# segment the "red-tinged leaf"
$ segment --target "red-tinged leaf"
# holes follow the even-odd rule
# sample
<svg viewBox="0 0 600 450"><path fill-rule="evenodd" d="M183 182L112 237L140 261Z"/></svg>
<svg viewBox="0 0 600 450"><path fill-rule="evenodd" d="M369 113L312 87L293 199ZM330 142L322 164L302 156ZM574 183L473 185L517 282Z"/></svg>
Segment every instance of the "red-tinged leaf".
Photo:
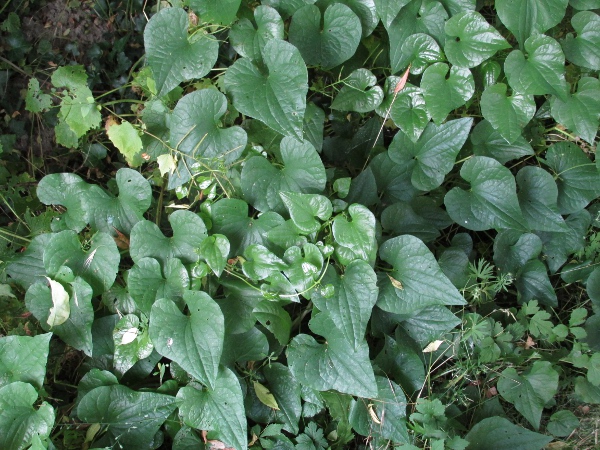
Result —
<svg viewBox="0 0 600 450"><path fill-rule="evenodd" d="M411 66L409 65L394 89L394 95L398 94L405 86L409 75Z"/></svg>

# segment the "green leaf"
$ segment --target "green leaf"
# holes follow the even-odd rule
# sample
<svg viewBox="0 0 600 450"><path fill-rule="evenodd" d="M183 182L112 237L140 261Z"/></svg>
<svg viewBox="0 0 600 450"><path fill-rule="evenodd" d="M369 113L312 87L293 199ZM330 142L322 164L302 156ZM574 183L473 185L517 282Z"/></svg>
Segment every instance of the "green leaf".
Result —
<svg viewBox="0 0 600 450"><path fill-rule="evenodd" d="M311 336L304 334L300 334L295 337L287 348L288 365L292 373L299 382L319 391L335 390L339 392L364 397L375 397L377 393L377 386L369 358L368 346L364 340L356 348L342 336L327 314L320 313L310 321L309 325L312 331L325 337L326 343L321 345Z"/></svg>
<svg viewBox="0 0 600 450"><path fill-rule="evenodd" d="M516 230L503 230L499 232L494 240L494 263L504 272L508 272L514 274L530 260L538 257L542 250L542 241L538 236L532 233L522 233Z"/></svg>
<svg viewBox="0 0 600 450"><path fill-rule="evenodd" d="M226 70L224 81L227 91L231 93L235 108L244 114L256 118L274 130L286 136L291 136L301 140L304 114L306 107L306 96L308 89L308 78L306 66L299 51L290 43L276 39L267 41L262 52L263 66L259 67L248 58L240 58Z"/></svg>
<svg viewBox="0 0 600 450"><path fill-rule="evenodd" d="M213 235L203 240L198 248L198 252L202 259L206 261L208 265L216 276L220 277L227 263L227 258L230 251L230 245L226 236L218 234L213 234Z"/></svg>
<svg viewBox="0 0 600 450"><path fill-rule="evenodd" d="M284 422L284 428L294 434L298 433L299 429L298 425L301 417L302 410L300 390L300 385L294 377L288 367L278 363L274 363L265 367L263 371L271 392L279 406L279 411L275 412L276 418L275 422Z"/></svg>
<svg viewBox="0 0 600 450"><path fill-rule="evenodd" d="M244 262L242 268L246 276L253 280L261 280L266 278L273 273L278 272L286 268L287 266L284 261L279 258L265 247L259 244L253 244L246 248L244 252L245 261Z"/></svg>
<svg viewBox="0 0 600 450"><path fill-rule="evenodd" d="M553 368L551 363L546 361L535 361L529 370L520 375L517 372L514 368L510 367L501 372L497 385L498 391L503 398L514 405L516 409L520 412L535 429L539 429L541 415L544 405L552 399L556 393L558 388L558 373Z"/></svg>
<svg viewBox="0 0 600 450"><path fill-rule="evenodd" d="M313 244L306 243L301 246L291 246L286 249L283 257L288 266L283 270L286 277L298 293L302 293L303 297L310 299L311 297L313 288L318 284L317 281L322 271L324 263L323 253L320 248Z"/></svg>
<svg viewBox="0 0 600 450"><path fill-rule="evenodd" d="M470 140L473 146L473 153L477 156L484 156L493 158L503 164L509 161L534 154L532 147L529 143L523 136L519 136L515 141L509 144L491 124L488 120L483 120L475 126L470 135Z"/></svg>
<svg viewBox="0 0 600 450"><path fill-rule="evenodd" d="M561 410L554 413L550 418L550 420L547 425L547 431L553 435L559 437L568 437L574 430L580 426L580 421L570 410Z"/></svg>
<svg viewBox="0 0 600 450"><path fill-rule="evenodd" d="M266 406L274 410L280 410L279 406L273 395L265 386L255 380L253 383L254 390L256 395L260 401L262 403Z"/></svg>
<svg viewBox="0 0 600 450"><path fill-rule="evenodd" d="M147 61L153 72L159 97L166 95L181 82L203 77L212 69L217 59L219 45L217 40L201 31L188 36L189 19L187 14L182 8L164 8L153 16L144 29L144 43Z"/></svg>
<svg viewBox="0 0 600 450"><path fill-rule="evenodd" d="M89 218L89 207L86 201L84 193L91 187L82 179L78 175L70 173L62 173L60 174L50 174L43 177L38 184L36 192L39 199L44 205L58 205L63 206L68 210L59 218L65 221L67 228L79 232L88 224Z"/></svg>
<svg viewBox="0 0 600 450"><path fill-rule="evenodd" d="M412 339L400 328L396 328L395 337L393 338L387 335L384 336L385 341L384 346L373 362L386 373L393 377L396 383L399 383L408 395L419 390L423 387L426 378L424 364L421 358L421 349L417 343Z"/></svg>
<svg viewBox="0 0 600 450"><path fill-rule="evenodd" d="M412 172L411 181L414 187L420 190L429 191L439 187L443 182L447 174L453 169L456 157L468 137L472 122L472 118L462 118L460 119L452 120L440 125L430 123L418 140L411 142L403 133L397 133L388 150L389 157L397 164L405 166Z"/></svg>
<svg viewBox="0 0 600 450"><path fill-rule="evenodd" d="M539 2L535 0L498 0L496 3L496 11L502 22L513 34L521 46L531 36L544 33L551 28L560 23L564 16L568 4L568 0L550 0L543 2Z"/></svg>
<svg viewBox="0 0 600 450"><path fill-rule="evenodd" d="M42 283L37 283L31 286L26 293L25 300L27 307L40 322L40 326L46 331L52 331L68 344L77 349L82 351L88 356L92 357L92 325L94 318L94 309L92 305L92 288L80 278L76 278L70 285L66 300L69 312L66 319L62 323L54 322L54 325L50 324L52 311L56 306L53 302L53 293L47 285ZM48 279L54 283L58 282Z"/></svg>
<svg viewBox="0 0 600 450"><path fill-rule="evenodd" d="M416 142L428 123L430 119L429 113L426 106L422 90L420 88L407 84L405 88L398 94L389 111L389 115L395 123L411 141Z"/></svg>
<svg viewBox="0 0 600 450"><path fill-rule="evenodd" d="M473 11L468 11L454 15L445 23L445 31L448 36L444 49L449 62L455 66L469 68L475 67L479 65L484 61L492 57L496 52L511 47L495 28L488 24L484 18L480 13Z"/></svg>
<svg viewBox="0 0 600 450"><path fill-rule="evenodd" d="M343 111L354 111L364 113L372 111L380 105L383 99L383 90L377 85L377 80L371 71L362 68L354 71L344 81L344 85L333 101L330 108Z"/></svg>
<svg viewBox="0 0 600 450"><path fill-rule="evenodd" d="M325 69L330 69L339 65L351 58L357 50L362 34L362 29L360 20L354 12L346 5L339 3L334 3L328 7L321 18L321 12L317 6L311 5L305 6L294 13L289 30L289 42L298 48L307 65L319 65Z"/></svg>
<svg viewBox="0 0 600 450"><path fill-rule="evenodd" d="M480 103L483 116L500 134L507 141L511 143L517 140L521 135L523 129L534 116L536 108L533 96L514 92L511 96L507 97L507 85L500 83L494 85L488 86L482 94Z"/></svg>
<svg viewBox="0 0 600 450"><path fill-rule="evenodd" d="M446 334L456 327L460 325L460 321L449 309L444 306L428 306L409 318L401 322L400 326L406 333L410 337L422 348L437 340L443 339Z"/></svg>
<svg viewBox="0 0 600 450"><path fill-rule="evenodd" d="M239 8L240 8L241 0L190 0L189 5L200 17L203 22L212 24L229 25L234 21Z"/></svg>
<svg viewBox="0 0 600 450"><path fill-rule="evenodd" d="M515 284L518 291L518 299L519 303L524 303L536 298L542 304L554 307L558 307L558 302L555 290L549 279L546 267L544 263L535 259L526 263L519 271L516 275Z"/></svg>
<svg viewBox="0 0 600 450"><path fill-rule="evenodd" d="M177 258L186 264L198 261L199 257L196 251L207 236L206 227L202 219L196 214L186 210L177 210L168 217L173 231L171 238L165 237L156 224L146 220L141 221L132 228L130 239L130 254L134 262L139 262L142 258L149 257L157 259L164 268L170 259Z"/></svg>
<svg viewBox="0 0 600 450"><path fill-rule="evenodd" d="M225 336L223 348L223 352L220 363L223 366L234 367L236 363L242 365L249 361L259 361L267 358L269 351L269 343L264 333L254 326L244 333L233 334L228 330Z"/></svg>
<svg viewBox="0 0 600 450"><path fill-rule="evenodd" d="M458 224L470 230L479 231L494 229L498 230L510 228L527 231L528 225L523 216L518 203L515 179L508 169L495 160L481 156L475 156L464 163L460 171L461 177L471 184L470 190L466 191L458 187L454 187L446 195L444 200L449 216Z"/></svg>
<svg viewBox="0 0 600 450"><path fill-rule="evenodd" d="M359 204L351 204L348 209L349 220L343 215L337 215L333 221L332 231L334 240L335 252L337 258L340 263L347 266L353 261L359 259L364 261L373 266L375 262L377 250L376 231L376 221L375 217L371 211L365 207Z"/></svg>
<svg viewBox="0 0 600 450"><path fill-rule="evenodd" d="M600 16L591 11L581 11L574 15L571 20L572 25L577 33L577 38L569 33L561 44L568 60L575 64L595 71L600 70L600 34L599 30L600 22Z"/></svg>
<svg viewBox="0 0 600 450"><path fill-rule="evenodd" d="M375 5L377 14L382 21L385 27L389 28L392 22L398 15L401 9L411 1L409 0L374 0Z"/></svg>
<svg viewBox="0 0 600 450"><path fill-rule="evenodd" d="M272 333L281 345L286 345L289 341L292 322L289 313L281 306L268 300L263 300L258 303L252 311L253 316L267 329Z"/></svg>
<svg viewBox="0 0 600 450"><path fill-rule="evenodd" d="M552 38L544 35L533 35L526 40L524 46L527 56L520 50L513 50L505 60L504 68L509 84L513 90L523 94L541 95L548 94L553 94L565 100L568 93L568 89L565 79L565 58L559 43Z"/></svg>
<svg viewBox="0 0 600 450"><path fill-rule="evenodd" d="M335 3L341 3L347 6L357 15L360 20L362 28L362 37L367 37L374 31L379 21L374 0L319 0L319 6L326 5L328 6Z"/></svg>
<svg viewBox="0 0 600 450"><path fill-rule="evenodd" d="M427 108L434 122L438 125L442 123L450 112L463 105L473 96L475 89L475 85L473 77L469 69L456 67L449 68L448 64L442 63L436 63L427 68L423 73L420 86L421 87Z"/></svg>
<svg viewBox="0 0 600 450"><path fill-rule="evenodd" d="M28 84L27 93L25 99L25 109L33 113L40 113L46 111L50 109L52 105L52 97L48 94L42 93L40 89L39 81L35 78L31 78Z"/></svg>
<svg viewBox="0 0 600 450"><path fill-rule="evenodd" d="M443 54L437 42L430 35L423 33L416 33L407 37L400 47L400 51L394 55L392 62L392 73L396 73L410 64L412 74L421 74L429 64L444 60Z"/></svg>
<svg viewBox="0 0 600 450"><path fill-rule="evenodd" d="M600 117L600 82L597 78L587 77L582 77L579 81L576 93L571 95L564 101L556 97L551 97L550 103L552 116L561 124L574 131L586 141L593 145L598 129Z"/></svg>
<svg viewBox="0 0 600 450"><path fill-rule="evenodd" d="M542 450L552 439L552 437L533 432L519 426L515 425L505 418L496 416L484 419L475 425L465 437L469 442L468 450L487 450L491 448L495 450Z"/></svg>
<svg viewBox="0 0 600 450"><path fill-rule="evenodd" d="M384 230L390 232L394 235L410 234L426 242L432 241L439 237L440 233L437 227L428 219L418 214L410 203L400 201L391 205L384 210L381 215L381 224ZM415 200L425 198L423 197L417 197Z"/></svg>
<svg viewBox="0 0 600 450"><path fill-rule="evenodd" d="M600 7L600 1L598 0L569 0L569 4L574 8L580 10L584 10L599 9Z"/></svg>
<svg viewBox="0 0 600 450"><path fill-rule="evenodd" d="M427 306L440 305L463 305L466 301L443 273L433 255L422 241L412 235L405 235L388 240L380 248L379 253L382 260L392 265L393 269L384 279L384 283L379 282L380 290L377 306L383 310L397 314L411 314Z"/></svg>
<svg viewBox="0 0 600 450"><path fill-rule="evenodd" d="M47 360L49 352L49 344L53 333L47 333L31 337L29 336L5 336L0 338L0 388L14 382L21 382L28 383L34 386L38 389L41 389L44 382ZM23 355L28 355L24 359Z"/></svg>
<svg viewBox="0 0 600 450"><path fill-rule="evenodd" d="M116 278L120 260L120 254L113 238L105 233L99 232L94 235L87 244L88 250L84 251L77 235L74 231L66 230L53 235L45 248L43 259L47 274L53 278L61 269L63 265L70 268L75 276L79 276L92 287L95 296L109 290Z"/></svg>
<svg viewBox="0 0 600 450"><path fill-rule="evenodd" d="M45 248L54 234L48 233L39 235L32 239L24 252L19 255L10 263L6 269L6 273L10 276L10 280L12 280L25 290L35 283L41 283L45 282L46 272L43 261L43 255Z"/></svg>
<svg viewBox="0 0 600 450"><path fill-rule="evenodd" d="M224 337L224 317L219 307L209 295L203 292L195 291L187 291L183 296L189 310L189 316L183 315L173 301L165 299L158 300L152 307L149 330L150 336L158 352L162 355L176 362L196 379L211 389L215 389Z"/></svg>
<svg viewBox="0 0 600 450"><path fill-rule="evenodd" d="M308 234L318 232L321 226L320 222L315 219L316 218L326 221L331 217L332 209L331 201L325 196L313 194L305 194L280 191L279 194L283 203L289 212L291 219L296 227L303 233Z"/></svg>
<svg viewBox="0 0 600 450"><path fill-rule="evenodd" d="M568 214L577 212L586 207L589 203L600 195L600 175L595 166L581 149L572 142L559 142L549 147L546 154L546 162L553 172L558 188L558 209L561 214Z"/></svg>
<svg viewBox="0 0 600 450"><path fill-rule="evenodd" d="M179 408L179 413L186 425L202 430L207 430L209 439L216 439L237 450L245 450L247 446L247 423L243 407L244 401L240 384L236 376L230 369L221 367L213 390L201 390L191 385L181 388L177 395L177 399L181 401Z"/></svg>
<svg viewBox="0 0 600 450"><path fill-rule="evenodd" d="M124 121L120 124L114 124L108 128L107 134L110 140L113 144L121 153L125 157L127 164L131 167L139 167L144 161L141 156L141 151L143 147L142 141L138 132L130 122Z"/></svg>
<svg viewBox="0 0 600 450"><path fill-rule="evenodd" d="M39 396L34 387L27 383L16 381L0 388L0 427L3 431L0 435L0 448L8 450L20 450L27 447L36 436L48 440L54 426L55 416L53 407L47 402L42 402L37 411L33 406Z"/></svg>
<svg viewBox="0 0 600 450"><path fill-rule="evenodd" d="M153 159L158 159L159 156L168 154L168 145L170 130L170 126L171 110L165 106L163 102L158 99L154 99L146 102L141 115L142 122L145 126L146 132L142 134L141 139L143 144L144 152L148 154Z"/></svg>
<svg viewBox="0 0 600 450"><path fill-rule="evenodd" d="M296 11L304 6L314 4L317 0L263 0L262 3L266 5L270 6L278 10L284 20L292 16Z"/></svg>
<svg viewBox="0 0 600 450"><path fill-rule="evenodd" d="M99 440L94 442L95 447L112 446L118 443L125 448L148 449L154 448L155 435L159 428L176 408L177 404L175 397L151 392L136 392L122 385L99 386L85 395L80 402L77 409L77 415L81 421L92 424L98 423L107 429Z"/></svg>
<svg viewBox="0 0 600 450"><path fill-rule="evenodd" d="M279 192L293 192L307 194L320 194L324 189L326 181L325 169L322 160L312 145L308 141L299 142L291 138L287 137L281 141L280 158L283 168L278 168L272 164L265 158L261 156L252 157L245 162L241 175L241 184L245 199L257 209L262 212L271 210L283 214L287 211Z"/></svg>
<svg viewBox="0 0 600 450"><path fill-rule="evenodd" d="M113 362L114 368L120 375L124 374L135 365L138 361L148 357L152 354L154 347L148 335L148 331L146 327L140 331L140 320L136 315L130 314L122 317L116 325L113 332L114 352L114 357Z"/></svg>
<svg viewBox="0 0 600 450"><path fill-rule="evenodd" d="M239 55L258 61L261 59L262 52L266 44L269 40L275 39L284 40L284 25L280 15L275 9L265 5L259 5L254 11L254 17L255 27L251 21L245 18L241 19L232 26L229 35L231 44Z"/></svg>
<svg viewBox="0 0 600 450"><path fill-rule="evenodd" d="M470 11L474 11L476 8L476 0L441 0L441 2L448 11L451 16L455 15L461 12Z"/></svg>

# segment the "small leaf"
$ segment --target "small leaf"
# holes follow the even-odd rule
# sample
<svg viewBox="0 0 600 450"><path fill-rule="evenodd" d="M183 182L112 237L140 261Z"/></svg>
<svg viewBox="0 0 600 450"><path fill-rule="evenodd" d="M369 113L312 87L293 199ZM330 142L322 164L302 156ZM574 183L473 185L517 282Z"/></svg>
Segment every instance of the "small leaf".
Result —
<svg viewBox="0 0 600 450"><path fill-rule="evenodd" d="M213 235L203 240L200 244L198 251L200 255L207 263L213 272L219 278L227 263L227 258L230 251L230 245L228 240L225 236L218 234L213 234Z"/></svg>
<svg viewBox="0 0 600 450"><path fill-rule="evenodd" d="M40 113L49 110L52 105L52 97L48 94L41 92L39 82L36 78L31 78L28 84L27 93L25 99L25 109L33 113Z"/></svg>
<svg viewBox="0 0 600 450"><path fill-rule="evenodd" d="M253 384L255 392L260 401L267 406L275 410L279 410L280 409L275 398L271 393L265 386L258 382L254 380Z"/></svg>
<svg viewBox="0 0 600 450"><path fill-rule="evenodd" d="M347 266L356 259L360 259L373 266L375 262L377 250L376 231L376 219L372 212L364 206L357 204L351 204L348 209L348 214L351 220L347 220L343 215L339 215L334 218L333 223L332 230L336 255L340 263Z"/></svg>
<svg viewBox="0 0 600 450"><path fill-rule="evenodd" d="M547 425L547 431L553 435L559 437L566 437L570 435L574 432L574 430L580 426L580 421L570 410L561 410L554 413L550 418L550 420Z"/></svg>
<svg viewBox="0 0 600 450"><path fill-rule="evenodd" d="M162 177L167 174L171 174L175 171L177 167L177 163L175 159L172 155L168 154L164 154L157 157L157 161L159 168L159 170Z"/></svg>
<svg viewBox="0 0 600 450"><path fill-rule="evenodd" d="M142 141L137 131L130 122L125 121L120 124L114 124L108 128L107 135L113 144L121 153L125 157L127 162L130 167L138 167L144 162L141 156L141 151L143 147Z"/></svg>
<svg viewBox="0 0 600 450"><path fill-rule="evenodd" d="M389 115L397 126L406 134L411 141L416 142L428 123L430 119L429 113L426 107L425 100L421 89L410 84L400 91L395 100L390 106Z"/></svg>
<svg viewBox="0 0 600 450"><path fill-rule="evenodd" d="M451 67L444 63L437 63L428 67L423 73L420 87L421 87L427 108L434 122L439 125L444 121L448 113L461 106L473 96L475 89L475 85L473 76L468 68Z"/></svg>
<svg viewBox="0 0 600 450"><path fill-rule="evenodd" d="M376 85L377 79L369 70L361 68L353 71L345 81L345 84L337 95L332 103L331 108L343 111L354 111L362 113L373 111L383 101L383 92L381 88Z"/></svg>
<svg viewBox="0 0 600 450"><path fill-rule="evenodd" d="M581 11L574 15L571 20L572 25L577 33L577 38L569 33L562 43L563 49L568 60L579 66L587 68L595 71L600 70L600 32L598 31L600 26L600 16L591 11Z"/></svg>

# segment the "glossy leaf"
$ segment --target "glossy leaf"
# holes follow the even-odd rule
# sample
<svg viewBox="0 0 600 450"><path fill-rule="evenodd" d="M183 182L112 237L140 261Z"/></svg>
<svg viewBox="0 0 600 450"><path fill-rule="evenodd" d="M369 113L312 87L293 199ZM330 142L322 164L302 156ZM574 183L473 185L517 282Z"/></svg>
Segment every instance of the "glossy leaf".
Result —
<svg viewBox="0 0 600 450"><path fill-rule="evenodd" d="M533 432L512 423L507 418L494 416L486 418L475 425L465 437L470 443L468 448L471 450L486 450L492 447L497 450L542 450L552 439L552 437Z"/></svg>
<svg viewBox="0 0 600 450"><path fill-rule="evenodd" d="M272 332L275 337L281 345L286 345L289 341L292 322L289 313L281 306L273 302L267 300L263 300L256 305L252 312L253 316L267 329Z"/></svg>
<svg viewBox="0 0 600 450"><path fill-rule="evenodd" d="M130 314L122 317L117 323L113 332L114 352L113 364L116 372L122 376L128 371L139 361L149 357L153 353L154 347L148 335L148 329L145 327L141 330L139 318L136 315Z"/></svg>
<svg viewBox="0 0 600 450"><path fill-rule="evenodd" d="M292 192L280 191L279 194L283 203L287 209L294 224L300 231L306 234L317 232L321 226L320 222L316 218L326 221L332 215L332 208L330 200L325 196L313 194L303 194Z"/></svg>
<svg viewBox="0 0 600 450"><path fill-rule="evenodd" d="M516 140L509 144L493 126L488 120L483 120L475 126L470 135L470 140L473 146L473 153L478 156L484 156L496 159L502 164L525 156L529 156L534 154L532 147L523 136L519 136Z"/></svg>
<svg viewBox="0 0 600 450"><path fill-rule="evenodd" d="M450 112L463 105L472 97L475 91L475 86L473 77L469 69L454 67L450 68L446 63L437 63L428 67L423 74L420 86L421 87L427 108L434 122L438 125L442 123Z"/></svg>
<svg viewBox="0 0 600 450"><path fill-rule="evenodd" d="M335 253L340 263L346 266L356 259L360 259L373 266L375 262L377 250L376 231L376 219L369 209L359 204L351 204L348 209L348 215L350 220L342 215L338 215L334 218L333 223L332 231L334 239Z"/></svg>
<svg viewBox="0 0 600 450"><path fill-rule="evenodd" d="M542 241L537 235L530 233L524 233L514 230L504 230L499 232L494 241L494 263L504 272L508 272L514 274L530 260L538 257L542 250Z"/></svg>
<svg viewBox="0 0 600 450"><path fill-rule="evenodd" d="M577 38L570 34L568 34L562 44L567 59L577 65L594 70L600 70L600 34L599 30L600 22L600 16L591 11L583 11L574 15L571 20L572 25L577 33Z"/></svg>
<svg viewBox="0 0 600 450"><path fill-rule="evenodd" d="M51 174L47 175L41 179L36 190L39 200L46 205L58 205L63 206L68 210L59 218L65 221L68 228L77 232L81 231L88 223L89 219L89 214L88 205L83 194L90 187L82 178L75 174L69 173L62 173L60 174Z"/></svg>
<svg viewBox="0 0 600 450"><path fill-rule="evenodd" d="M430 36L424 33L416 33L407 37L400 47L400 51L392 62L392 72L396 73L404 67L411 66L411 73L416 74L421 74L427 66L433 63L444 60L443 54L437 42Z"/></svg>
<svg viewBox="0 0 600 450"><path fill-rule="evenodd" d="M231 43L234 48L241 56L256 60L260 60L265 44L270 39L284 39L284 25L280 15L274 8L264 5L260 5L254 11L254 20L256 24L256 29L251 21L245 18L241 19L232 26L229 35Z"/></svg>
<svg viewBox="0 0 600 450"><path fill-rule="evenodd" d="M399 12L406 4L410 3L410 0L374 0L375 5L377 14L382 21L385 27L388 28L391 24L393 20L397 17Z"/></svg>
<svg viewBox="0 0 600 450"><path fill-rule="evenodd" d="M367 69L357 69L345 80L345 84L335 98L331 106L332 109L344 111L354 111L364 113L374 110L383 101L383 92L381 88L376 85L377 81L376 77Z"/></svg>
<svg viewBox="0 0 600 450"><path fill-rule="evenodd" d="M558 306L557 296L553 286L548 276L547 269L543 262L534 259L526 263L519 271L516 275L515 285L518 292L518 302L525 303L536 298L542 304L554 307Z"/></svg>
<svg viewBox="0 0 600 450"><path fill-rule="evenodd" d="M320 0L318 5L330 5L334 3L341 3L349 7L358 17L361 23L362 29L362 37L367 37L374 31L379 21L379 17L377 14L375 2L374 0Z"/></svg>
<svg viewBox="0 0 600 450"><path fill-rule="evenodd" d="M389 111L389 115L397 126L408 136L411 141L416 142L430 120L429 113L426 106L424 97L421 89L411 85L407 85L397 96Z"/></svg>
<svg viewBox="0 0 600 450"><path fill-rule="evenodd" d="M5 336L0 338L0 388L14 382L22 382L27 383L41 390L45 377L47 360L49 352L49 344L53 333L47 333L34 336ZM22 358L23 354L27 354L27 358Z"/></svg>
<svg viewBox="0 0 600 450"><path fill-rule="evenodd" d="M228 240L224 235L214 234L201 241L198 251L201 258L205 260L215 275L219 277L223 271L227 263L227 258L230 251L230 245Z"/></svg>
<svg viewBox="0 0 600 450"><path fill-rule="evenodd" d="M245 260L242 267L245 275L254 281L265 279L270 275L286 268L286 263L265 247L258 244L253 244L244 250L244 256Z"/></svg>

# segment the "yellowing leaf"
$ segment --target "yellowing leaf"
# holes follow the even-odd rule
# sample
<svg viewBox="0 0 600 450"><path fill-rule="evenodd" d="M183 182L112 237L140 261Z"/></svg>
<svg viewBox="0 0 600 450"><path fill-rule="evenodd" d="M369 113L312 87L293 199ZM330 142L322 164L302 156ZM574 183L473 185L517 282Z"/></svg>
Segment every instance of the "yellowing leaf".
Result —
<svg viewBox="0 0 600 450"><path fill-rule="evenodd" d="M141 156L142 142L137 130L128 122L122 122L124 123L112 125L108 129L107 134L110 140L124 156L129 166L136 167L140 165L143 161Z"/></svg>
<svg viewBox="0 0 600 450"><path fill-rule="evenodd" d="M443 342L442 340L436 340L427 345L423 350L423 353L428 353L435 352Z"/></svg>
<svg viewBox="0 0 600 450"><path fill-rule="evenodd" d="M129 328L123 333L121 341L121 345L126 345L134 341L139 333L139 329L137 328Z"/></svg>
<svg viewBox="0 0 600 450"><path fill-rule="evenodd" d="M257 396L260 401L267 406L273 409L278 410L280 409L275 398L271 393L265 386L255 380L253 384L254 385L254 389Z"/></svg>
<svg viewBox="0 0 600 450"><path fill-rule="evenodd" d="M168 154L164 154L157 157L157 160L161 177L168 173L173 173L177 166L176 160L172 155Z"/></svg>
<svg viewBox="0 0 600 450"><path fill-rule="evenodd" d="M63 324L68 320L70 313L69 295L61 284L47 277L46 278L50 285L53 306L50 309L50 313L47 320L48 325L51 327Z"/></svg>

